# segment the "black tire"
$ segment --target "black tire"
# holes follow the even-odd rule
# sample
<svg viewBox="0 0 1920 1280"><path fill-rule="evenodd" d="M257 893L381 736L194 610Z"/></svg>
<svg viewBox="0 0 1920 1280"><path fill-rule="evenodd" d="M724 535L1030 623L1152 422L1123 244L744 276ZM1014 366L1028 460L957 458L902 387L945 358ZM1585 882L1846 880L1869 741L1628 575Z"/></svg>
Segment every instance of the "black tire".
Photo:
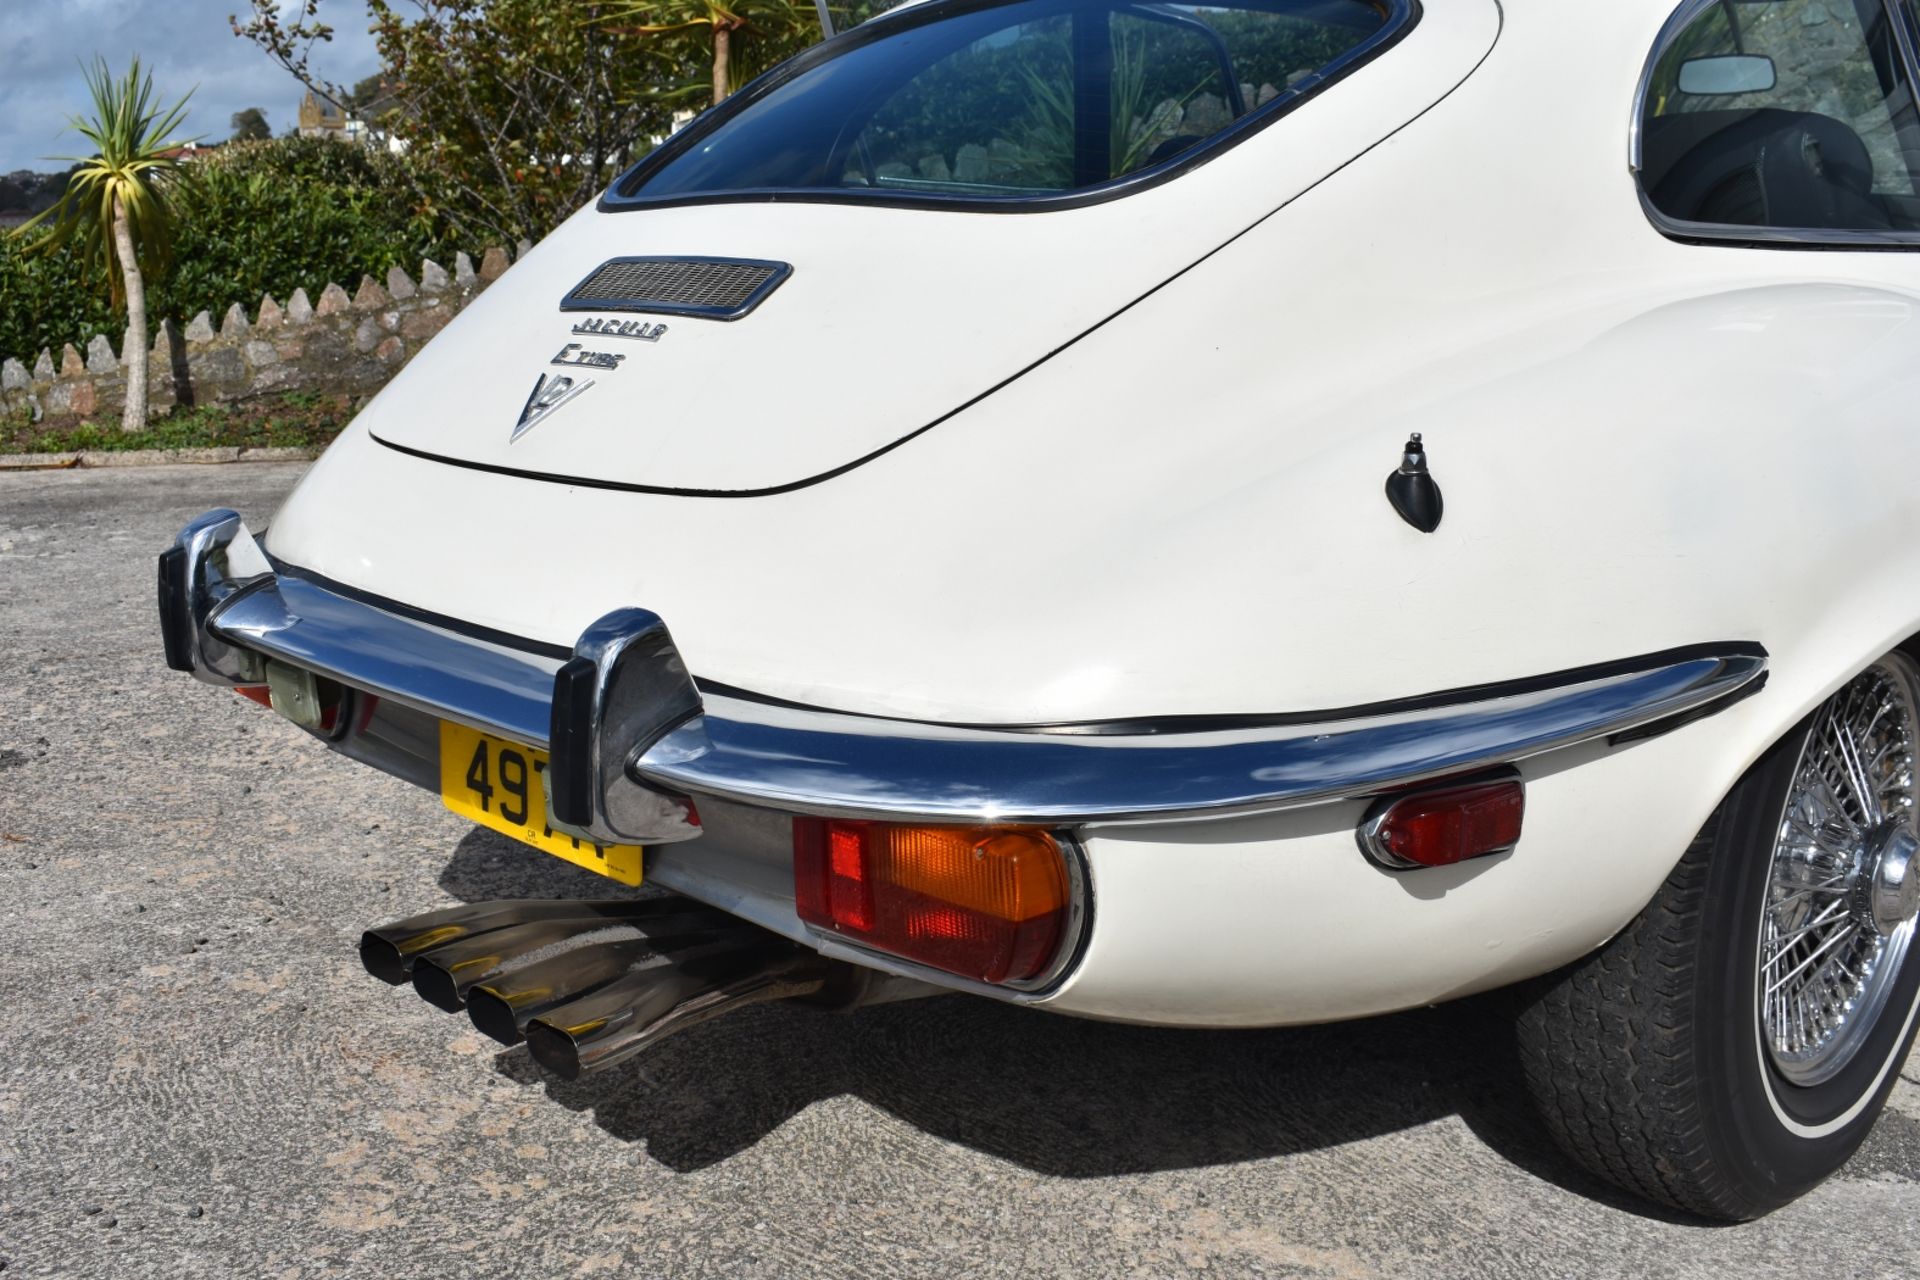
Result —
<svg viewBox="0 0 1920 1280"><path fill-rule="evenodd" d="M1875 1122L1913 1040L1920 992L1920 944L1907 947L1876 1023L1837 1076L1806 1088L1783 1076L1762 1044L1757 982L1763 910L1768 895L1775 836L1818 711L1768 752L1726 797L1649 905L1609 944L1528 990L1517 1021L1518 1045L1527 1085L1547 1128L1567 1153L1592 1173L1629 1192L1708 1218L1743 1221L1763 1215L1814 1188L1852 1156Z"/></svg>

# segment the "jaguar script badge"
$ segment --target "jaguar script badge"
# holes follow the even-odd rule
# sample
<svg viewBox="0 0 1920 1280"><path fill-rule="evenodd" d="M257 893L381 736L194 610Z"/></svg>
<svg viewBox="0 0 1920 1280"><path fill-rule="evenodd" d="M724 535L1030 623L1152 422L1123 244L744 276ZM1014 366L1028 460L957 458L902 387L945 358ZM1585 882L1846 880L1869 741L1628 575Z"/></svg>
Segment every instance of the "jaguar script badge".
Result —
<svg viewBox="0 0 1920 1280"><path fill-rule="evenodd" d="M596 384L591 380L579 381L569 376L542 374L537 382L524 407L508 443L516 442L526 432L567 403Z"/></svg>

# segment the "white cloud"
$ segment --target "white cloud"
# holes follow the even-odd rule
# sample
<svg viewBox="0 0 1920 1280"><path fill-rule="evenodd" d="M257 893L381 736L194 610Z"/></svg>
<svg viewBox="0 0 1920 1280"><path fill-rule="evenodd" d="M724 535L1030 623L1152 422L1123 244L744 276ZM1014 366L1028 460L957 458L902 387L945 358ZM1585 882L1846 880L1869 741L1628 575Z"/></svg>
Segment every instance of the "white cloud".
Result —
<svg viewBox="0 0 1920 1280"><path fill-rule="evenodd" d="M246 107L261 106L277 134L293 123L303 89L250 43L232 34L228 16L247 7L246 0L0 0L0 174L22 168L48 170L65 167L42 158L77 153L84 141L69 129L67 119L88 107L80 66L99 55L117 72L136 54L153 71L157 93L168 102L194 89L184 133L217 141L230 135L230 116ZM321 18L336 29L334 41L316 51L313 64L327 79L350 84L378 67L363 0L321 0Z"/></svg>

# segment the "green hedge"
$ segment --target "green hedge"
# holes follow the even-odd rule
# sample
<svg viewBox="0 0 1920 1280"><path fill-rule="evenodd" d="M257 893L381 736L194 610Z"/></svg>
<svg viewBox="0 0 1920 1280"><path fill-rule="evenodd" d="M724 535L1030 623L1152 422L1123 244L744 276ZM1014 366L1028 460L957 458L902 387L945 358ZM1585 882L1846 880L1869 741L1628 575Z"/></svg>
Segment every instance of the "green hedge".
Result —
<svg viewBox="0 0 1920 1280"><path fill-rule="evenodd" d="M327 139L288 138L230 146L188 166L186 181L175 193L176 227L173 263L163 279L148 282L151 321L171 316L183 324L202 309L218 318L236 301L252 314L264 292L284 302L297 287L314 297L329 281L353 290L362 274L381 279L396 264L416 275L423 256L450 265L453 250L427 217L416 212L414 192L395 156ZM57 354L65 342L82 348L95 333L106 333L118 348L125 318L109 309L103 284L81 279L71 256L29 257L16 239L0 237L0 355L30 360L44 347Z"/></svg>
<svg viewBox="0 0 1920 1280"><path fill-rule="evenodd" d="M29 363L42 347L51 348L57 361L61 344L72 340L78 347L97 332L113 333L117 350L121 323L115 319L104 297L81 280L72 255L28 258L11 237L0 237L0 360L14 355Z"/></svg>

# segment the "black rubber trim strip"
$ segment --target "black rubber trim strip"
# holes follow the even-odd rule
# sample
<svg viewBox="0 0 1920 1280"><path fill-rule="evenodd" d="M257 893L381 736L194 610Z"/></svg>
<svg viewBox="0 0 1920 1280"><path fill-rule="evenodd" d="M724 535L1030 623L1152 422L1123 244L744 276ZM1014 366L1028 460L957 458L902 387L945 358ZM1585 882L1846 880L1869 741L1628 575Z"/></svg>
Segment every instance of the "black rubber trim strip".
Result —
<svg viewBox="0 0 1920 1280"><path fill-rule="evenodd" d="M593 660L576 656L563 665L556 674L550 724L548 778L550 808L556 821L582 828L593 821L591 731L598 671Z"/></svg>
<svg viewBox="0 0 1920 1280"><path fill-rule="evenodd" d="M1017 214L1065 210L1106 202L1171 181L1216 157L1286 116L1397 46L1424 18L1422 0L1407 0L1404 20L1378 31L1346 55L1313 73L1315 81L1300 95L1257 107L1201 143L1158 165L1079 190L1050 195L993 197L926 194L913 195L817 188L760 188L649 198L642 194L627 194L667 163L681 156L741 112L801 74L898 30L924 25L951 14L1000 7L1009 0L955 0L951 3L902 6L813 46L748 84L617 177L597 202L597 212L616 213L699 205L773 203L825 204L968 213Z"/></svg>
<svg viewBox="0 0 1920 1280"><path fill-rule="evenodd" d="M1609 735L1606 742L1612 747L1659 737L1692 723L1720 713L1735 704L1761 692L1767 683L1770 672L1763 669L1754 679L1721 697L1684 712Z"/></svg>
<svg viewBox="0 0 1920 1280"><path fill-rule="evenodd" d="M1777 228L1774 235L1756 235L1756 229L1732 224L1703 223L1669 217L1654 205L1638 174L1634 176L1643 209L1652 227L1669 240L1689 246L1784 252L1907 253L1920 252L1920 232L1890 231L1881 235L1868 231L1827 233L1828 238L1816 239L1796 238L1796 232L1818 229Z"/></svg>
<svg viewBox="0 0 1920 1280"><path fill-rule="evenodd" d="M1686 645L1623 659L1566 669L1542 675L1456 687L1430 693L1332 709L1303 712L1163 715L1074 722L994 723L936 720L834 709L763 694L695 676L695 684L702 693L791 710L894 723L928 725L932 727L1061 736L1092 735L1142 736L1239 730L1334 722L1429 709L1531 693L1711 656L1769 657L1766 647L1756 642L1733 641ZM393 614L505 647L567 661L574 657L570 648L528 639L403 604L286 563L268 554L274 570ZM1760 689L1765 676L1700 713L1704 716ZM1613 737L1616 742L1652 735L1636 729Z"/></svg>
<svg viewBox="0 0 1920 1280"><path fill-rule="evenodd" d="M158 558L157 596L165 659L168 667L176 671L192 673L193 665L189 633L192 625L184 592L187 564L187 549L176 545L162 552Z"/></svg>
<svg viewBox="0 0 1920 1280"><path fill-rule="evenodd" d="M589 488L654 495L705 498L742 498L775 496L807 488L845 474L896 449L976 405L1088 337L1192 271L1410 127L1448 99L1477 72L1498 45L1504 30L1504 7L1495 2L1500 24L1487 50L1454 86L1425 108L1211 250L1093 325L999 382L924 425L852 461L807 478L775 486L743 490L697 489L624 483L589 477L567 476L457 459L394 443L369 430L370 439L388 448L419 459L505 476Z"/></svg>
<svg viewBox="0 0 1920 1280"><path fill-rule="evenodd" d="M1452 688L1420 695L1308 712L1184 714L1071 722L1004 724L931 720L857 712L843 712L764 695L707 680L696 680L702 692L788 709L934 727L1060 736L1144 736L1203 733L1319 724L1414 712L1539 692L1566 685L1624 675L1706 657L1738 656L1768 658L1767 649L1753 641L1693 644L1619 660L1566 669L1542 675ZM1757 691L1765 676L1731 696L1736 697ZM1651 734L1636 730L1614 736L1621 741ZM1709 705L1714 711L1729 703L1724 699Z"/></svg>

